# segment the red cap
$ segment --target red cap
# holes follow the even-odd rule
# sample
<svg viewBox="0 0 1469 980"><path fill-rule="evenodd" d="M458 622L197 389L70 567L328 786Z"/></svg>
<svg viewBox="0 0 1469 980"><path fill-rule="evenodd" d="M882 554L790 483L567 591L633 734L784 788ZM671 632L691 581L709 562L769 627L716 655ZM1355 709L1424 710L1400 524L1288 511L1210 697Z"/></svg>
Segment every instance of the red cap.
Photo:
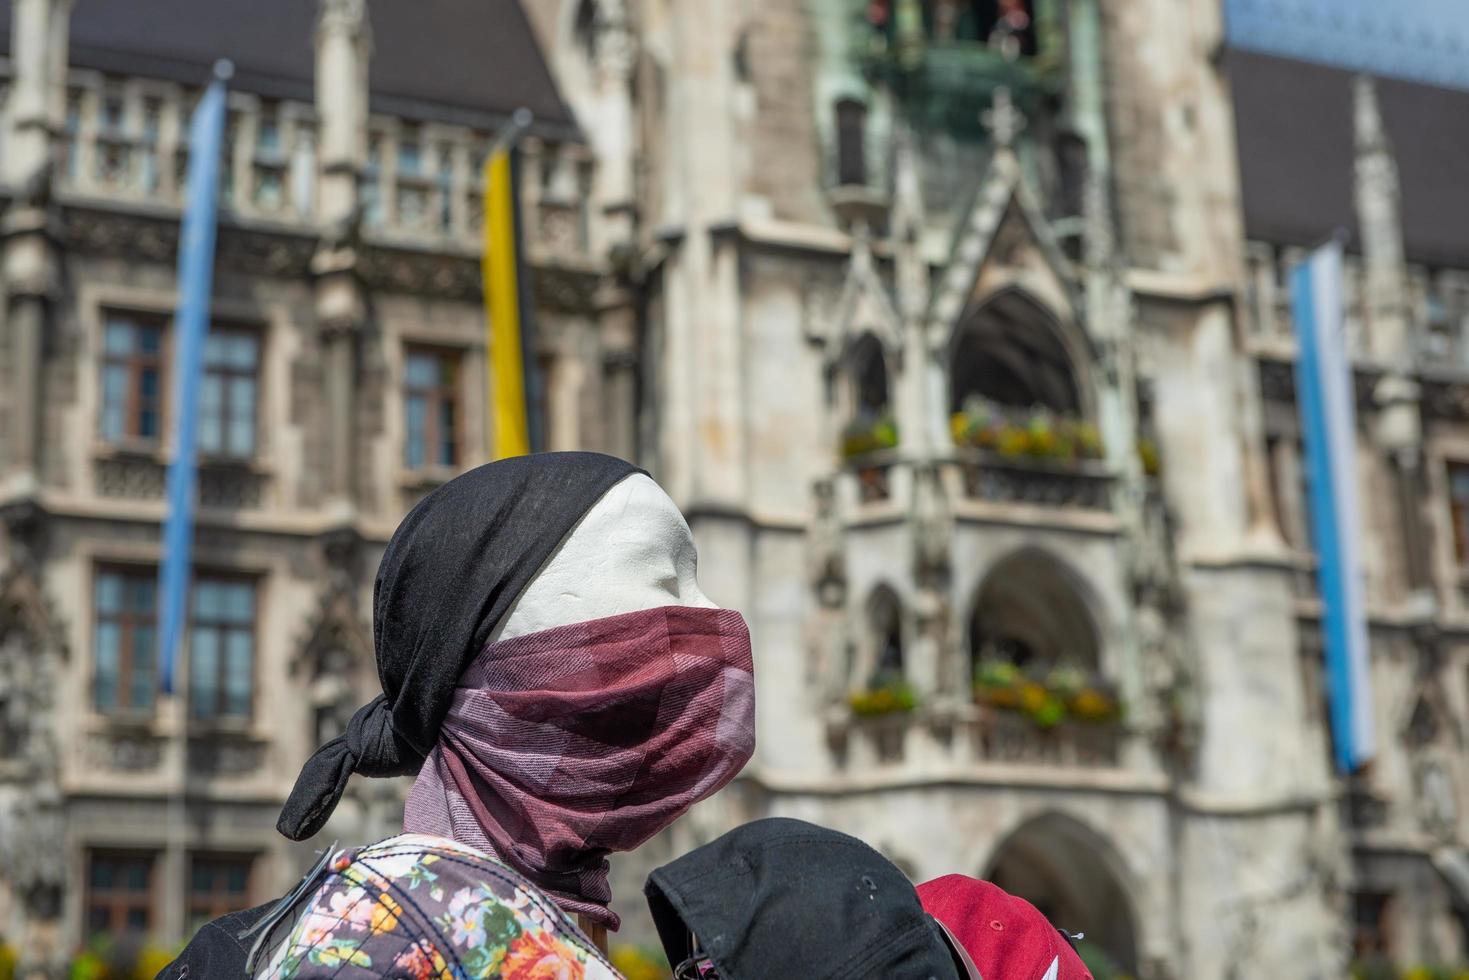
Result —
<svg viewBox="0 0 1469 980"><path fill-rule="evenodd" d="M955 874L943 876L916 887L923 908L948 928L968 952L985 980L1093 980L1092 976L1064 936L1033 905L986 881Z"/></svg>

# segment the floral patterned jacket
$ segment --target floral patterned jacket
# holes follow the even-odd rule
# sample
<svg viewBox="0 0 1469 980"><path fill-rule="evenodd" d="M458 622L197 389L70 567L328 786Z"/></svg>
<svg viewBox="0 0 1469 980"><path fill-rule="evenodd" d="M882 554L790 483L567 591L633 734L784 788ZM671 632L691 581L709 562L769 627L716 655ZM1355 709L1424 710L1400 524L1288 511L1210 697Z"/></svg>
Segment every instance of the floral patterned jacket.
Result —
<svg viewBox="0 0 1469 980"><path fill-rule="evenodd" d="M408 834L333 855L300 896L263 921L251 959L255 977L265 980L303 980L320 977L458 980L501 978L508 980L615 980L620 976L565 913L520 875L479 851L449 839Z"/></svg>

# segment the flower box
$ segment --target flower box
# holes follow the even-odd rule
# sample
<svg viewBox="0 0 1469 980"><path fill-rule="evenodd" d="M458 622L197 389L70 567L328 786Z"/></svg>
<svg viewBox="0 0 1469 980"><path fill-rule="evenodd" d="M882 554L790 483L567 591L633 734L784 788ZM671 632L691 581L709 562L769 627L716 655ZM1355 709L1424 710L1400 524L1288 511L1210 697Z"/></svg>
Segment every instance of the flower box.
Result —
<svg viewBox="0 0 1469 980"><path fill-rule="evenodd" d="M1039 728L1050 729L1068 721L1089 724L1116 724L1125 716L1123 706L1114 689L1109 683L1072 668L1056 668L1043 677L1031 676L1012 663L1001 661L989 661L980 664L975 673L973 693L976 703L1024 715Z"/></svg>

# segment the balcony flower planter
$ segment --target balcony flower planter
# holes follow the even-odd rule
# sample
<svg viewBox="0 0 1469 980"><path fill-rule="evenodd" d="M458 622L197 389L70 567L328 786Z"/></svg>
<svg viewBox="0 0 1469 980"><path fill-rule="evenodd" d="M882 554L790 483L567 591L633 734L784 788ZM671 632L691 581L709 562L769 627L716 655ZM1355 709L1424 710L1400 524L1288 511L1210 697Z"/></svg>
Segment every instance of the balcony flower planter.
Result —
<svg viewBox="0 0 1469 980"><path fill-rule="evenodd" d="M1103 454L1103 444L1096 426L1084 420L1059 415L1044 409L1019 411L976 400L950 418L951 435L956 446L982 449L1007 459L1039 459L1066 462L1099 459Z"/></svg>
<svg viewBox="0 0 1469 980"><path fill-rule="evenodd" d="M895 448L899 441L896 423L891 416L884 416L874 419L859 419L848 425L842 433L840 449L843 458L848 460L865 455Z"/></svg>
<svg viewBox="0 0 1469 980"><path fill-rule="evenodd" d="M874 718L911 713L917 706L917 697L910 685L904 681L892 681L849 694L848 705L853 715L859 718Z"/></svg>
<svg viewBox="0 0 1469 980"><path fill-rule="evenodd" d="M981 663L976 672L974 683L975 702L998 710L1021 713L1040 729L1052 729L1067 722L1095 725L1113 725L1120 722L1124 715L1123 707L1111 685L1072 668L1058 668L1041 678L1029 675L1013 664L1001 661Z"/></svg>

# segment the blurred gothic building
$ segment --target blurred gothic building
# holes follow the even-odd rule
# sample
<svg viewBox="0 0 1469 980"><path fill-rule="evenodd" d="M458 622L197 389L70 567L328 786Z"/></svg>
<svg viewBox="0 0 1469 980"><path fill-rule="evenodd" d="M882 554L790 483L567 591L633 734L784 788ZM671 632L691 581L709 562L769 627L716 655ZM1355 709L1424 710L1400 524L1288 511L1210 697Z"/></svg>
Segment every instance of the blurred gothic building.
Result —
<svg viewBox="0 0 1469 980"><path fill-rule="evenodd" d="M747 615L757 642L758 753L736 784L613 869L629 938L650 938L637 901L645 869L738 821L779 813L863 835L919 880L955 870L994 878L1085 938L1100 978L1342 977L1349 959L1442 964L1464 959L1469 801L1469 190L1454 167L1469 154L1469 93L1364 76L1231 44L1219 0L825 0L768 4L643 0L264 0L203 6L183 0L8 0L0 145L0 519L0 935L43 977L92 934L133 931L174 939L203 918L279 895L310 857L274 834L274 816L304 756L374 691L369 588L377 556L403 511L435 484L486 458L486 356L478 272L478 166L492 135L517 106L532 109L523 188L548 448L594 448L638 459L670 490L695 528L706 592ZM1352 779L1332 771L1284 270L1310 244L1347 236L1346 310L1354 354L1378 759ZM234 60L214 314L200 412L200 506L183 706L157 694L154 635L184 123L215 58ZM404 787L359 779L322 839L356 840L393 832Z"/></svg>

